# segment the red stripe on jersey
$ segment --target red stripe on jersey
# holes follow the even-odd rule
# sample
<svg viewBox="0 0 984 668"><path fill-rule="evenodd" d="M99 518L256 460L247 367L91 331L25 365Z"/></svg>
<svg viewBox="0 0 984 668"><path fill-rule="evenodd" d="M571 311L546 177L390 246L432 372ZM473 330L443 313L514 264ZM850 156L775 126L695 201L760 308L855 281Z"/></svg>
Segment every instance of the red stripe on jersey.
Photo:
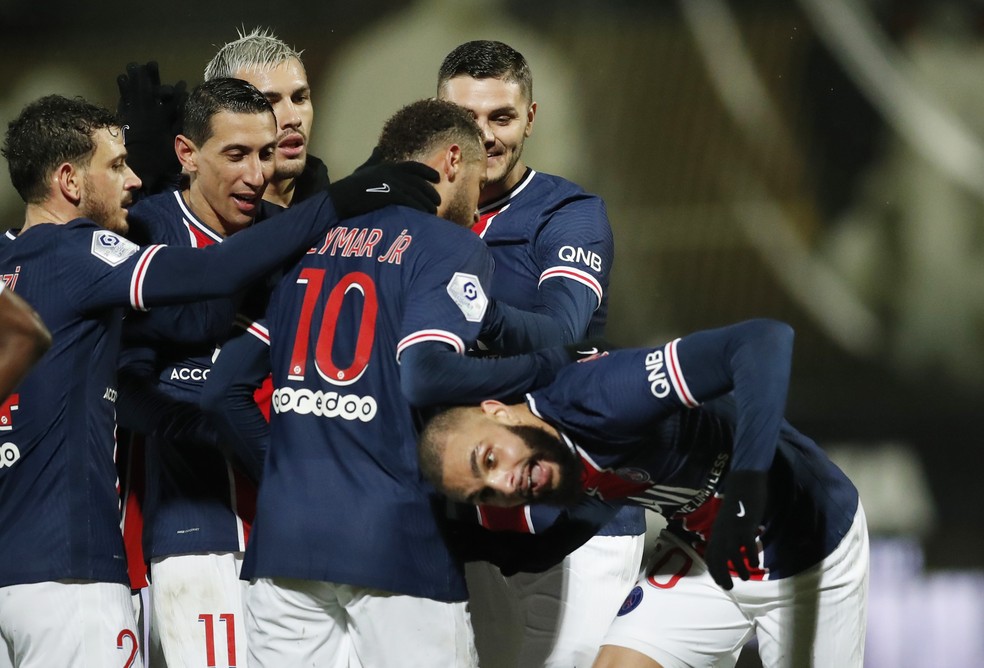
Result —
<svg viewBox="0 0 984 668"><path fill-rule="evenodd" d="M186 224L192 238L193 248L204 248L218 243L218 240L211 237L195 226Z"/></svg>
<svg viewBox="0 0 984 668"><path fill-rule="evenodd" d="M273 390L272 375L268 375L261 384L253 393L253 397L254 401L268 423L270 420L270 415Z"/></svg>
<svg viewBox="0 0 984 668"><path fill-rule="evenodd" d="M700 404L691 393L683 375L677 353L677 345L680 339L676 339L665 346L665 355L667 366L670 372L672 383L682 403L688 407L693 408Z"/></svg>
<svg viewBox="0 0 984 668"><path fill-rule="evenodd" d="M698 537L698 541L692 541L691 545L702 558L706 549L706 544L710 539L714 522L722 505L722 498L715 493L696 509L685 515L675 515L672 519L680 521L682 528ZM757 567L751 567L745 556L745 565L750 574L750 579L756 581L767 579L768 569ZM738 575L729 560L729 569L733 577ZM762 550L760 537L756 536L756 543L761 554ZM760 555L759 563L763 563Z"/></svg>
<svg viewBox="0 0 984 668"><path fill-rule="evenodd" d="M480 236L484 235L485 231L492 220L500 211L502 209L494 209L480 214L479 220L471 229L472 231Z"/></svg>
<svg viewBox="0 0 984 668"><path fill-rule="evenodd" d="M650 481L635 481L622 477L611 469L600 469L582 450L577 450L583 465L581 477L581 487L586 493L604 500L621 499L639 495L650 487Z"/></svg>
<svg viewBox="0 0 984 668"><path fill-rule="evenodd" d="M123 508L122 529L130 588L135 590L148 586L148 569L144 554L142 539L144 522L142 507L145 489L144 436L121 431L123 438L118 451L118 474L122 488L122 504Z"/></svg>
<svg viewBox="0 0 984 668"><path fill-rule="evenodd" d="M130 299L131 305L138 310L146 310L143 301L143 285L150 262L153 257L164 245L153 245L147 249L138 261L131 278Z"/></svg>
<svg viewBox="0 0 984 668"><path fill-rule="evenodd" d="M397 346L397 358L398 360L403 351L411 345L429 340L445 342L449 344L460 354L464 354L465 348L464 343L461 338L452 333L440 330L421 330L402 339Z"/></svg>
<svg viewBox="0 0 984 668"><path fill-rule="evenodd" d="M495 531L511 531L523 533L534 533L525 506L521 506L506 508L487 506L478 506L480 522L484 528Z"/></svg>
<svg viewBox="0 0 984 668"><path fill-rule="evenodd" d="M598 300L598 306L602 305L603 293L602 286L594 276L584 271L575 268L564 266L556 266L544 271L541 275L538 282L538 286L548 279L558 277L566 278L574 280L583 284L594 292Z"/></svg>

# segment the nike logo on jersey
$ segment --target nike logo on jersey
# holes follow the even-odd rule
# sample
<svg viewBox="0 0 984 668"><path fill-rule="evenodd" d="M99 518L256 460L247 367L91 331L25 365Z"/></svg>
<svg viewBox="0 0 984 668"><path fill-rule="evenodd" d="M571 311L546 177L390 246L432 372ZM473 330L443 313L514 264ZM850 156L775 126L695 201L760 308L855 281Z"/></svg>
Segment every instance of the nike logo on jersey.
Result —
<svg viewBox="0 0 984 668"><path fill-rule="evenodd" d="M580 355L594 355L600 352L597 347L593 347L587 350L577 350L576 353Z"/></svg>
<svg viewBox="0 0 984 668"><path fill-rule="evenodd" d="M388 183L384 183L380 186L366 189L366 192L385 193L390 193L390 187Z"/></svg>
<svg viewBox="0 0 984 668"><path fill-rule="evenodd" d="M741 518L745 516L745 509L742 502L739 499L738 506L738 511L736 517Z"/></svg>

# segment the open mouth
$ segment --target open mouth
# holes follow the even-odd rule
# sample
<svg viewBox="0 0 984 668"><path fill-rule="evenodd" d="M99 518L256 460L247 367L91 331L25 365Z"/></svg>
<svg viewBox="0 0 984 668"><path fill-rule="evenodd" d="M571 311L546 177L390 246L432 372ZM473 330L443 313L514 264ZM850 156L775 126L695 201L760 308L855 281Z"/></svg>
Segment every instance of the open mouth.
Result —
<svg viewBox="0 0 984 668"><path fill-rule="evenodd" d="M233 194L232 197L239 211L245 214L250 214L254 213L260 198L257 194Z"/></svg>
<svg viewBox="0 0 984 668"><path fill-rule="evenodd" d="M297 157L303 152L305 144L304 136L296 133L287 136L278 143L278 150L287 157Z"/></svg>
<svg viewBox="0 0 984 668"><path fill-rule="evenodd" d="M525 472L525 486L523 491L526 496L531 499L541 496L546 490L549 484L550 476L549 470L544 467L541 460L534 460L529 463Z"/></svg>

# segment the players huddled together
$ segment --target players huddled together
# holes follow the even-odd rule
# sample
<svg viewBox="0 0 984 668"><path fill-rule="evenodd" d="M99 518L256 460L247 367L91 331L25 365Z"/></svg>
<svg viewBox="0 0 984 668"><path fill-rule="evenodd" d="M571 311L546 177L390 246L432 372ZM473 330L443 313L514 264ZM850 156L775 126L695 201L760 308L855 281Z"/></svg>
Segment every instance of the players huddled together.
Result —
<svg viewBox="0 0 984 668"><path fill-rule="evenodd" d="M604 201L571 181L527 167L522 153L538 112L530 66L518 51L499 41L478 40L456 46L439 65L435 98L409 101L386 121L364 164L334 182L308 147L315 112L301 53L265 29L255 29L220 47L197 86L162 84L157 62L127 65L115 113L79 98L48 95L29 104L8 124L1 150L26 213L0 240L0 375L0 667L324 667L335 668L521 666L632 668L735 665L744 644L755 638L764 666L862 666L868 575L867 529L857 489L818 446L784 420L794 332L784 323L762 318L695 333L653 347L617 349L603 338L615 242ZM644 559L645 511L660 515L665 524ZM503 598L520 633L505 631Z"/></svg>

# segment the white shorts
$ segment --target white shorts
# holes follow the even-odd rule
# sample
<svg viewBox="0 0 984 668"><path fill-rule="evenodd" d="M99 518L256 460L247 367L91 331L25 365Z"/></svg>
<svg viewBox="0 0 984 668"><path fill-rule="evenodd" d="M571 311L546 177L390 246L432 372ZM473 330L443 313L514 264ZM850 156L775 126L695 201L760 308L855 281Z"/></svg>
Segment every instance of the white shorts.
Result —
<svg viewBox="0 0 984 668"><path fill-rule="evenodd" d="M243 556L241 552L175 555L152 560L150 573L153 584L151 628L152 644L159 643L168 666L214 666L219 668L243 665L248 651L245 624L245 601L246 583L239 579Z"/></svg>
<svg viewBox="0 0 984 668"><path fill-rule="evenodd" d="M6 655L0 664L28 668L142 668L143 662L129 586L121 584L67 580L0 587L0 651Z"/></svg>
<svg viewBox="0 0 984 668"><path fill-rule="evenodd" d="M520 573L505 579L496 567L483 562L468 564L466 571L471 596L470 603L478 648L482 667L515 666L519 668L569 668L573 666L590 666L598 651L607 629L638 577L645 543L645 535L633 536L595 536L557 565L542 573Z"/></svg>
<svg viewBox="0 0 984 668"><path fill-rule="evenodd" d="M477 659L466 604L443 602L364 588L318 581L278 578L254 580L249 586L247 627L250 639L249 668L281 668L285 666L308 666L322 668L373 668L381 666L477 668Z"/></svg>
<svg viewBox="0 0 984 668"><path fill-rule="evenodd" d="M861 667L863 663L868 577L868 537L863 509L859 506L853 525L834 552L813 568L791 577L772 581L735 581L731 592L723 591L708 574L705 565L691 548L670 534L662 532L647 569L648 577L642 577L629 595L604 639L604 644L630 648L652 658L666 668L734 666L743 645L756 634L763 665L769 668L811 666Z"/></svg>

